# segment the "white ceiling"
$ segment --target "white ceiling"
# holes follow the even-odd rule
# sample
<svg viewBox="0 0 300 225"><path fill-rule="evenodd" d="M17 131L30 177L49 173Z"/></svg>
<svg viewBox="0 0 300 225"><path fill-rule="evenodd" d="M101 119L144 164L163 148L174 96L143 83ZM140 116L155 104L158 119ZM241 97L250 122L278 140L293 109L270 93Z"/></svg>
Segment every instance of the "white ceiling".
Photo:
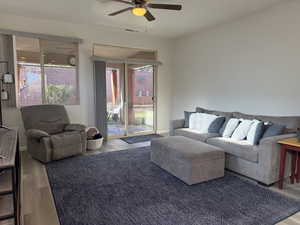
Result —
<svg viewBox="0 0 300 225"><path fill-rule="evenodd" d="M142 17L135 17L129 12L113 17L106 16L109 13L129 6L116 2L110 2L106 0L14 0L0 0L0 12L13 14L17 15L37 18L48 19L92 25L97 25L122 29L132 29L158 36L171 38L198 31L207 27L226 22L255 12L272 6L277 3L289 0L151 0L151 2L159 3L182 4L184 9L181 12L155 9L150 10L157 19L155 22L148 22Z"/></svg>

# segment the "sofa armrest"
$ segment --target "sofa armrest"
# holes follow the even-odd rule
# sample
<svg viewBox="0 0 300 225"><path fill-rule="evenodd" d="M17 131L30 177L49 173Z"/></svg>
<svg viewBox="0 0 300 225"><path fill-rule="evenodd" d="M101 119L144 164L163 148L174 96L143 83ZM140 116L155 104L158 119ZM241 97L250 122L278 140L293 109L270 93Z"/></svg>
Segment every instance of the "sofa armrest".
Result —
<svg viewBox="0 0 300 225"><path fill-rule="evenodd" d="M269 137L261 139L260 142L260 144L269 143L276 143L276 145L278 141L289 138L295 137L298 135L295 133L289 133L291 134L286 134L274 136Z"/></svg>
<svg viewBox="0 0 300 225"><path fill-rule="evenodd" d="M185 120L183 119L179 119L175 120L171 120L170 123L170 135L174 135L174 131L177 129L185 127L184 126L184 124Z"/></svg>
<svg viewBox="0 0 300 225"><path fill-rule="evenodd" d="M25 133L28 138L35 139L39 140L45 137L49 137L50 135L46 132L41 130L35 129L30 129L25 132L27 133Z"/></svg>
<svg viewBox="0 0 300 225"><path fill-rule="evenodd" d="M77 131L82 132L80 131L85 131L86 127L85 125L79 124L69 124L65 126L64 131Z"/></svg>
<svg viewBox="0 0 300 225"><path fill-rule="evenodd" d="M279 140L298 136L294 133L290 134L287 134L270 137L265 138L261 139L261 140L258 146L259 161L259 165L260 169L259 170L260 176L264 183L269 184L275 183L278 179L280 155L280 146L278 143ZM289 170L290 166L286 166L286 172L289 173ZM288 165L291 163L289 162L286 164ZM289 157L288 160L290 160Z"/></svg>

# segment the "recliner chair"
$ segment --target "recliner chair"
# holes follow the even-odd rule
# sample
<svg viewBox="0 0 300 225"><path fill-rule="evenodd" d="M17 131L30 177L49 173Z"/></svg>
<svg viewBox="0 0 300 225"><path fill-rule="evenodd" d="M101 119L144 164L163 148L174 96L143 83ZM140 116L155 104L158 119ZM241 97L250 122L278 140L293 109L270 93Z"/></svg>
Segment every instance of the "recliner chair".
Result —
<svg viewBox="0 0 300 225"><path fill-rule="evenodd" d="M21 107L21 112L27 138L27 149L32 157L44 163L50 162L54 160L57 160L76 155L86 153L86 147L87 139L86 137L85 126L80 124L71 124L65 108L63 105L36 105L32 106Z"/></svg>

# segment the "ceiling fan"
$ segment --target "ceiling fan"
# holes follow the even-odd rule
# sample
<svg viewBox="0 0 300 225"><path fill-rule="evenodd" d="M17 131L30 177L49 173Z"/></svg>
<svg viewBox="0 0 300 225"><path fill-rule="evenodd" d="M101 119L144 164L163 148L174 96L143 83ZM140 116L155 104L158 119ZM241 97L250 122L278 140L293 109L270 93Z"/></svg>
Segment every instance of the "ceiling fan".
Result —
<svg viewBox="0 0 300 225"><path fill-rule="evenodd" d="M109 0L111 1L123 3L131 6L115 12L109 14L109 16L115 16L122 13L129 11L130 11L136 16L143 16L149 21L153 21L156 19L155 18L149 10L149 8L158 9L172 10L176 10L178 11L182 9L182 7L181 5L169 4L157 4L148 2L151 0L127 0L129 1L121 0Z"/></svg>

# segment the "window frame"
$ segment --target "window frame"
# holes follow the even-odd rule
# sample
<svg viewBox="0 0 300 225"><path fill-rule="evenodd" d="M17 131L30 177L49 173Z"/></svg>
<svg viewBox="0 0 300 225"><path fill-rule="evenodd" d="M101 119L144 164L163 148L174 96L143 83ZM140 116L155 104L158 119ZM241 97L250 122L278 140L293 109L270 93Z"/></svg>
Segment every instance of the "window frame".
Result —
<svg viewBox="0 0 300 225"><path fill-rule="evenodd" d="M40 63L39 63L41 70L41 89L42 95L41 97L42 101L42 105L51 104L47 102L46 97L46 89L47 83L46 85L45 70L45 59L44 48L41 43L43 41L41 40L52 41L51 39L36 37L37 38L34 38L39 40L39 47ZM73 44L75 44L76 48L75 52L76 52L75 78L76 82L75 93L75 103L73 104L68 103L64 103L61 105L70 106L76 106L80 105L80 97L79 66L79 53L80 43L74 41ZM17 49L16 50L17 43L15 37L16 37L14 34L14 42L15 66L15 70L16 90L17 93L16 98L17 108L20 108L26 105L21 105L20 98L21 93L19 92L21 91L20 86L20 79L19 81L20 76L17 67L19 63ZM58 40L60 42L66 42L68 41ZM27 105L25 106L30 106L35 104L29 104L31 105ZM18 36L22 37L26 37L24 36L18 35ZM60 65L55 65L58 66Z"/></svg>

